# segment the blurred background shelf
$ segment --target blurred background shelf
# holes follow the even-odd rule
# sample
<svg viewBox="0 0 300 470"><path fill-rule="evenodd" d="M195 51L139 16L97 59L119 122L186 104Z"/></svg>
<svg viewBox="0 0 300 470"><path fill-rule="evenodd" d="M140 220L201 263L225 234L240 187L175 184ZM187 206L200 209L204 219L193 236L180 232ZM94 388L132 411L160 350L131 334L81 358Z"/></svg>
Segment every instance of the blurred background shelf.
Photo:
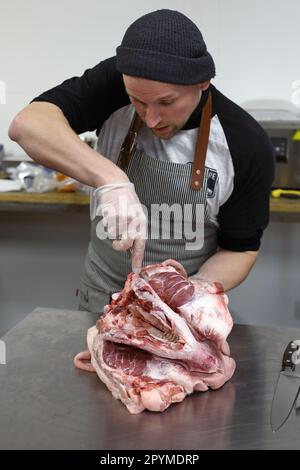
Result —
<svg viewBox="0 0 300 470"><path fill-rule="evenodd" d="M67 193L54 191L43 193L16 192L6 192L0 193L0 211L15 210L24 211L33 210L31 211L47 210L51 211L68 210L84 211L88 210L90 197L84 193L71 192ZM270 203L271 219L281 221L300 221L300 199L292 199L276 198L270 197Z"/></svg>
<svg viewBox="0 0 300 470"><path fill-rule="evenodd" d="M270 216L271 220L277 221L288 222L300 222L300 199L294 199L276 198L270 197Z"/></svg>
<svg viewBox="0 0 300 470"><path fill-rule="evenodd" d="M67 193L55 191L50 192L42 193L14 192L6 192L0 193L0 211L14 210L17 211L26 211L53 210L57 211L64 210L77 210L75 211L87 210L90 198L88 194L72 192Z"/></svg>

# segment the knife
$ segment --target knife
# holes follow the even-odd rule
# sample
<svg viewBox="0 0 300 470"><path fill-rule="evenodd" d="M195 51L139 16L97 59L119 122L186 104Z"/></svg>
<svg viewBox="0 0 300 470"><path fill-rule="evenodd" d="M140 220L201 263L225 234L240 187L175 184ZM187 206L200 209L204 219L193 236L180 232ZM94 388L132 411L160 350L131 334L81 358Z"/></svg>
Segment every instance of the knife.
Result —
<svg viewBox="0 0 300 470"><path fill-rule="evenodd" d="M292 340L287 346L284 353L282 363L282 368L279 375L273 398L271 412L271 427L274 432L281 428L290 415L295 405L298 409L299 402L298 398L300 389L300 340Z"/></svg>

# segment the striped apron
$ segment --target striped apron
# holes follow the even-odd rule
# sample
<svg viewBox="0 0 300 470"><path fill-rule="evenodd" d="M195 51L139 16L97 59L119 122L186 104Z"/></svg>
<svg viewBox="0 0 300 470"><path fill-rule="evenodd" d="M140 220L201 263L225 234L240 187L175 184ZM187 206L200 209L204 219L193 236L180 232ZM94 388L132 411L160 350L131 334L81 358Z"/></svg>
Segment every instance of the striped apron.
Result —
<svg viewBox="0 0 300 470"><path fill-rule="evenodd" d="M148 214L148 239L147 239L143 265L159 263L169 258L174 259L182 264L189 275L195 274L203 263L217 251L217 227L210 220L207 213L206 201L208 168L205 168L202 188L196 191L192 189L190 184L193 170L192 165L158 160L148 155L134 147L128 165L125 171L130 181L134 184L136 192L142 204L147 208ZM112 248L112 241L108 239L99 239L96 234L96 228L101 218L97 216L91 224L91 239L85 261L84 272L81 278L79 293L79 309L87 310L98 314L102 312L103 306L109 303L112 294L122 289L127 276L131 271L131 257L129 253L116 251ZM161 238L152 238L153 228L159 228L151 226L151 217L153 205L157 207L163 203L173 207L182 208L185 203L192 210L188 217L193 224L193 231L204 229L204 241L201 248L190 250L186 250L187 239L184 232L180 238L174 232L176 213L174 215L174 225L171 224L171 228L168 239L162 229ZM196 208L198 204L204 207L203 218L196 217ZM164 226L163 220L159 225ZM179 216L185 211L181 210Z"/></svg>

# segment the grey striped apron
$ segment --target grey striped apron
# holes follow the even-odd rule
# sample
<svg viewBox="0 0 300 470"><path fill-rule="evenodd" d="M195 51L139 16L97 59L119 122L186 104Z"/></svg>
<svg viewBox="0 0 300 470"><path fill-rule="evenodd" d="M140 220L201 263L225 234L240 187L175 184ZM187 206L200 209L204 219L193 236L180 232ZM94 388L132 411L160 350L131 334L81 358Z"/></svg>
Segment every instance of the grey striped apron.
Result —
<svg viewBox="0 0 300 470"><path fill-rule="evenodd" d="M207 175L209 170L205 168L203 187L198 191L191 190L190 184L192 171L192 165L158 160L137 149L134 149L126 172L130 181L135 185L136 192L142 204L146 206L149 214L151 213L151 204L160 204L164 203L170 205L177 204L181 206L185 204L191 204L194 209L197 204L204 204L204 218L201 222L203 228L204 222L204 243L201 249L195 250L186 250L186 238L177 239L172 238L172 231L169 239L150 239L151 223L149 219L149 231L143 265L161 262L168 258L172 258L182 263L189 275L195 274L203 263L217 250L217 227L210 222L206 209ZM118 252L113 249L111 239L100 240L96 235L96 227L101 218L97 217L91 224L91 239L85 261L85 269L81 279L79 294L79 308L99 314L105 305L110 302L111 294L122 289L127 276L131 271L131 259L128 252Z"/></svg>

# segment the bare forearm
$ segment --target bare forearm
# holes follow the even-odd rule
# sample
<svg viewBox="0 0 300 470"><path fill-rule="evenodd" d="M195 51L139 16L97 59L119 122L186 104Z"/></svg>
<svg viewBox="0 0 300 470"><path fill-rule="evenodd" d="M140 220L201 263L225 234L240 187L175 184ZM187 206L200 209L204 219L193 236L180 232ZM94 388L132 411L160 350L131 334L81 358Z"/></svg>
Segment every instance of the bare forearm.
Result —
<svg viewBox="0 0 300 470"><path fill-rule="evenodd" d="M52 104L43 102L34 102L29 105L16 116L11 125L9 131L10 138L18 143L30 157L38 163L57 170L78 180L85 184L95 187L110 183L128 181L127 176L113 163L99 154L83 142L71 128L68 122L60 109L56 106Z"/></svg>
<svg viewBox="0 0 300 470"><path fill-rule="evenodd" d="M239 252L235 252L224 250L220 250L206 261L201 267L199 271L195 276L201 278L222 283L225 291L227 291L239 285L248 275L256 260L258 253L253 251Z"/></svg>

